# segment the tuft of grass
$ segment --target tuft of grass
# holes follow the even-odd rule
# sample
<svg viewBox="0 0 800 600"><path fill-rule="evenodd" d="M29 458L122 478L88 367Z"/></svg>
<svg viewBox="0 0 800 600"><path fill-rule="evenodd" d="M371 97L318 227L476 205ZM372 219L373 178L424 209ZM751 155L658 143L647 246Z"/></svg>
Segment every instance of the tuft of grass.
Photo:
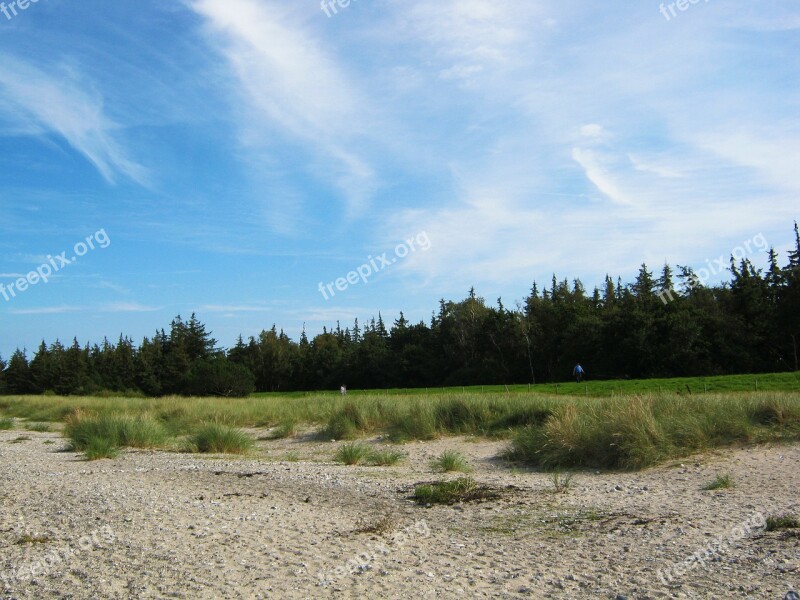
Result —
<svg viewBox="0 0 800 600"><path fill-rule="evenodd" d="M403 459L406 456L401 452L390 450L377 450L370 453L367 459L371 465L380 466L393 466Z"/></svg>
<svg viewBox="0 0 800 600"><path fill-rule="evenodd" d="M25 425L26 430L37 432L51 432L51 427L49 423L29 423Z"/></svg>
<svg viewBox="0 0 800 600"><path fill-rule="evenodd" d="M366 445L357 443L349 443L341 446L338 450L335 456L335 460L344 464L352 466L360 464L370 456L370 450Z"/></svg>
<svg viewBox="0 0 800 600"><path fill-rule="evenodd" d="M361 408L357 404L350 402L346 402L340 411L334 413L330 418L326 427L322 433L326 438L333 439L351 440L360 437L369 430L369 423Z"/></svg>
<svg viewBox="0 0 800 600"><path fill-rule="evenodd" d="M559 493L566 494L572 486L573 480L573 473L568 473L564 475L557 471L552 474L551 480L553 485L553 493Z"/></svg>
<svg viewBox="0 0 800 600"><path fill-rule="evenodd" d="M101 437L94 437L89 439L88 443L83 449L85 456L88 461L93 461L103 459L112 459L117 457L119 453L119 449L110 439Z"/></svg>
<svg viewBox="0 0 800 600"><path fill-rule="evenodd" d="M487 488L478 485L476 481L469 477L463 477L455 480L422 484L415 486L413 498L420 504L424 505L431 504L451 504L496 498L497 494Z"/></svg>
<svg viewBox="0 0 800 600"><path fill-rule="evenodd" d="M167 439L167 433L162 425L147 415L134 416L113 414L106 414L97 416L77 411L66 418L65 435L72 441L72 449L79 451L84 451L90 446L96 449L129 447L136 448L153 448L163 446Z"/></svg>
<svg viewBox="0 0 800 600"><path fill-rule="evenodd" d="M724 489L730 489L736 486L735 485L732 475L728 473L728 474L719 475L713 480L708 484L701 489L706 491L710 491Z"/></svg>
<svg viewBox="0 0 800 600"><path fill-rule="evenodd" d="M300 457L296 452L291 451L286 454L283 461L290 462L298 462L300 461Z"/></svg>
<svg viewBox="0 0 800 600"><path fill-rule="evenodd" d="M455 451L447 450L442 453L439 457L431 462L431 467L435 470L443 472L457 472L468 473L472 470L468 463L466 458L460 453Z"/></svg>
<svg viewBox="0 0 800 600"><path fill-rule="evenodd" d="M219 454L243 454L248 452L254 447L254 440L242 430L220 423L208 423L201 426L190 438L190 444L197 452Z"/></svg>
<svg viewBox="0 0 800 600"><path fill-rule="evenodd" d="M270 433L269 437L266 439L273 439L273 440L289 438L295 436L297 425L293 419L287 419L282 422L274 429Z"/></svg>
<svg viewBox="0 0 800 600"><path fill-rule="evenodd" d="M410 406L408 410L403 412L398 412L390 422L389 427L390 435L393 440L400 442L412 440L432 440L438 437L438 433L436 425L436 417L430 403L422 403L415 401Z"/></svg>
<svg viewBox="0 0 800 600"><path fill-rule="evenodd" d="M5 418L0 418L0 430L9 430L14 428L14 420L10 418L4 417Z"/></svg>
<svg viewBox="0 0 800 600"><path fill-rule="evenodd" d="M785 514L783 515L774 515L766 517L766 531L774 531L800 528L800 519L798 516L790 514Z"/></svg>

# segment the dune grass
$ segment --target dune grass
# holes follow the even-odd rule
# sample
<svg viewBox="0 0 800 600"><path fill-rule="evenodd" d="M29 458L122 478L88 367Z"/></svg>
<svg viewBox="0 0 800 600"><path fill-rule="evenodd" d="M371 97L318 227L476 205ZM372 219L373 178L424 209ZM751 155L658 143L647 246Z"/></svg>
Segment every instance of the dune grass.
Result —
<svg viewBox="0 0 800 600"><path fill-rule="evenodd" d="M468 473L472 470L465 456L456 451L446 450L437 458L430 462L433 470L444 472L455 472Z"/></svg>
<svg viewBox="0 0 800 600"><path fill-rule="evenodd" d="M38 423L66 420L65 435L79 444L88 444L94 427L116 447L174 447L182 438L194 436L209 423L223 423L232 428L276 427L275 436L291 436L298 425L317 427L323 439L351 440L386 431L394 441L427 440L450 435L503 436L512 440L508 458L542 468L556 470L578 468L637 469L712 448L751 443L800 440L800 395L793 392L746 392L718 394L679 394L669 392L599 398L583 395L545 395L512 389L511 393L446 393L437 391L430 394L378 392L351 395L311 394L262 395L241 399L165 397L167 398L20 396L0 397L0 410L9 417L25 418Z"/></svg>
<svg viewBox="0 0 800 600"><path fill-rule="evenodd" d="M189 449L202 453L231 454L244 454L252 450L254 446L254 440L244 432L234 427L220 423L207 423L199 428L189 439Z"/></svg>
<svg viewBox="0 0 800 600"><path fill-rule="evenodd" d="M349 466L357 465L365 462L370 453L369 447L360 443L348 443L341 446L337 451L335 456L335 460Z"/></svg>
<svg viewBox="0 0 800 600"><path fill-rule="evenodd" d="M551 469L580 467L615 469L642 469L666 460L717 447L768 441L790 441L800 439L800 401L796 395L771 393L736 395L707 395L695 397L663 395L583 401L573 400L556 407L552 416L543 425L524 428L516 434L508 458Z"/></svg>
<svg viewBox="0 0 800 600"><path fill-rule="evenodd" d="M168 433L162 424L145 414L134 416L128 415L102 414L98 415L81 411L76 411L66 419L65 434L71 441L73 450L84 451L88 449L98 450L104 448L153 448L162 447L168 439Z"/></svg>

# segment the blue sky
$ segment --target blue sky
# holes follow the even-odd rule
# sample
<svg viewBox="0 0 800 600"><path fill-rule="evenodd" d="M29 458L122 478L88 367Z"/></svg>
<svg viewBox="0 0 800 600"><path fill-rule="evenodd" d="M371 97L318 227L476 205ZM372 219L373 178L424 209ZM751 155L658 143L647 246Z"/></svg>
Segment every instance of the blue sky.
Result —
<svg viewBox="0 0 800 600"><path fill-rule="evenodd" d="M390 323L402 309L411 320L428 319L439 298L463 299L471 285L492 304L501 295L507 307L524 298L533 281L579 277L589 289L609 273L631 281L643 260L655 271L665 262L700 267L759 235L785 251L800 204L800 6L786 1L709 0L671 9L657 1L592 3L569 0L355 0L329 17L317 0L188 0L184 2L42 0L0 15L0 281L6 288L63 252L75 261L0 302L0 355L47 340L92 342L127 334L137 340L194 311L224 346L276 323L296 339L304 323L310 335L327 326L382 314ZM344 283L349 272L385 253L390 262L365 283ZM101 231L110 243L78 255L74 245ZM410 248L395 250L408 239L429 241ZM334 284L334 295L320 293L319 284ZM764 265L763 252L753 253L754 263Z"/></svg>

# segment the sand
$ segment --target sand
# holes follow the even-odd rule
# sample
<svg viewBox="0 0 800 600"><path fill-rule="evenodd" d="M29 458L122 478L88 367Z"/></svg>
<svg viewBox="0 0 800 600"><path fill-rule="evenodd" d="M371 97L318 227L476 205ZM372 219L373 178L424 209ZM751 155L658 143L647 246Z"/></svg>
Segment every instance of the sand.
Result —
<svg viewBox="0 0 800 600"><path fill-rule="evenodd" d="M566 493L555 493L551 474L515 468L497 458L508 442L453 438L402 445L407 458L395 467L343 466L332 461L340 442L315 440L310 433L286 440L258 441L257 451L246 457L188 455L158 451L124 451L117 459L86 462L81 454L69 452L59 432L0 431L0 598L547 598L742 598L779 599L800 586L800 536L763 530L765 516L800 512L800 446L761 446L693 456L646 471L618 473L577 472ZM446 506L420 507L410 499L415 483L459 477L432 471L429 461L446 449L461 451L475 468L471 476L500 495L497 499ZM732 475L736 487L728 490L704 491L702 487L724 472ZM378 438L365 441L376 446L388 445Z"/></svg>

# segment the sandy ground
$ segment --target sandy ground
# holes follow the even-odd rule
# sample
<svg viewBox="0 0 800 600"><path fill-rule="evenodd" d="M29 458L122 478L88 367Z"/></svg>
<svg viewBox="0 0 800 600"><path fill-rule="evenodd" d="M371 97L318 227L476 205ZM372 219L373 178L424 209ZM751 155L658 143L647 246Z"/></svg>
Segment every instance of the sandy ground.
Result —
<svg viewBox="0 0 800 600"><path fill-rule="evenodd" d="M17 430L0 432L0 598L495 598L739 598L782 599L790 589L800 589L800 537L786 532L764 532L764 516L800 511L800 446L757 447L706 454L638 473L578 472L566 493L554 493L550 474L512 468L496 458L507 442L452 438L401 446L408 458L394 467L348 467L332 462L339 442L319 441L308 435L280 441L259 441L256 454L242 458L125 450L116 460L86 462L81 455L65 451L66 444L59 434ZM419 507L409 497L416 483L458 476L434 474L428 462L448 448L469 456L475 480L498 491L500 499L450 506ZM723 472L733 474L735 489L703 492L702 487ZM383 524L381 532L362 531ZM384 446L379 438L367 443Z"/></svg>

